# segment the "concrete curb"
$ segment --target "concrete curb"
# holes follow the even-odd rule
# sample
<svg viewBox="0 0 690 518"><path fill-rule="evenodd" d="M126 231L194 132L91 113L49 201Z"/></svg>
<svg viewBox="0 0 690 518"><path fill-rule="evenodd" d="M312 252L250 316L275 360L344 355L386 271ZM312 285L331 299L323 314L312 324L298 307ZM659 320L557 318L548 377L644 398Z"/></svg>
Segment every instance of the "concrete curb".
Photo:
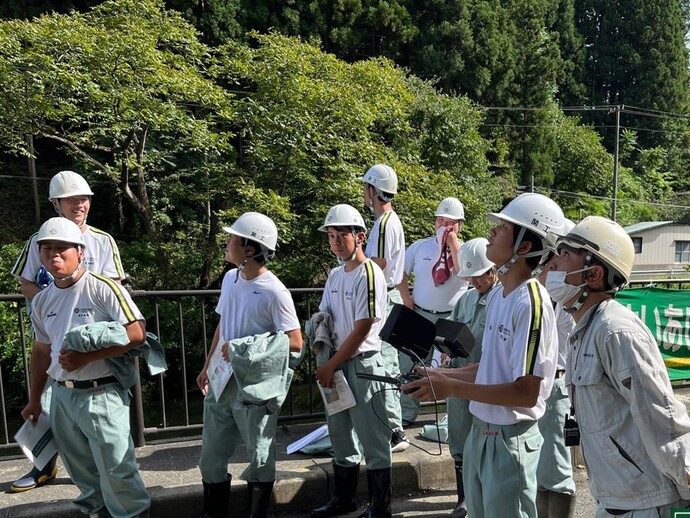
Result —
<svg viewBox="0 0 690 518"><path fill-rule="evenodd" d="M200 514L203 492L197 465L200 449L200 439L150 444L136 450L140 472L152 498L151 518L195 517ZM303 512L326 502L332 493L332 468L330 456L311 457L301 454L288 455L284 453L288 444L318 427L318 423L280 428L277 439L278 457L276 483L274 487L271 513ZM57 479L46 486L24 493L9 493L10 484L30 468L24 458L0 460L0 518L25 518L41 516L53 518L81 518L85 516L70 501L79 494L59 460L60 469ZM392 482L394 495L399 496L427 489L451 489L455 487L454 464L446 445L442 446L440 456L437 444L420 438L421 426L434 421L432 416L421 416L419 421L405 432L412 446L404 452L393 454ZM248 516L248 509L246 484L240 477L246 465L246 454L242 447L235 455L228 469L232 476L231 505L230 516ZM357 496L363 501L367 498L366 466L362 463ZM414 445L428 450L431 454L419 450Z"/></svg>

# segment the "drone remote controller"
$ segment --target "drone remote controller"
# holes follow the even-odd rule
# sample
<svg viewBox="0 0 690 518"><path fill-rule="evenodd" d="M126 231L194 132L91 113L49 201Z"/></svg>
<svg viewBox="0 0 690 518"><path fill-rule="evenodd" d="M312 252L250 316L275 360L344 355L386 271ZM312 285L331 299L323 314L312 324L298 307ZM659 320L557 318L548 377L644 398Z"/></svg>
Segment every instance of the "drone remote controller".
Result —
<svg viewBox="0 0 690 518"><path fill-rule="evenodd" d="M423 376L413 372L408 372L394 377L382 376L359 372L355 375L362 379L367 379L396 385L396 386L400 391L402 386L411 382L421 379ZM402 391L405 393L410 394L418 390L418 387Z"/></svg>

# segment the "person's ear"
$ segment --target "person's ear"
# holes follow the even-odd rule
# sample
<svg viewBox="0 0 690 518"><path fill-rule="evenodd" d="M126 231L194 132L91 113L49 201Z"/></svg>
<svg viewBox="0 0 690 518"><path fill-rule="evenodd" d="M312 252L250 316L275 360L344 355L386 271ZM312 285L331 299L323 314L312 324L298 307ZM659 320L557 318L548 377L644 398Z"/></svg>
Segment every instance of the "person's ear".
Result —
<svg viewBox="0 0 690 518"><path fill-rule="evenodd" d="M604 287L606 283L605 274L605 268L601 265L591 265L589 269L584 273L584 282L591 286L597 286L600 282Z"/></svg>
<svg viewBox="0 0 690 518"><path fill-rule="evenodd" d="M531 241L523 240L520 244L518 248L517 253L520 255L524 255L530 252L532 248L532 243Z"/></svg>

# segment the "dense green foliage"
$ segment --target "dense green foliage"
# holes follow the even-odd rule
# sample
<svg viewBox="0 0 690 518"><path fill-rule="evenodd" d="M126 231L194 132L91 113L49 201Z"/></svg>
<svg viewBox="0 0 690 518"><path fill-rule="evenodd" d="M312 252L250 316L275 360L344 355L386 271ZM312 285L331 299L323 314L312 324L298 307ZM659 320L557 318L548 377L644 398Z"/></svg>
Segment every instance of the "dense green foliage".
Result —
<svg viewBox="0 0 690 518"><path fill-rule="evenodd" d="M486 211L495 210L523 184L555 197L574 221L588 214L611 214L615 111L609 105L626 105L621 111L618 219L624 224L653 219L689 220L688 210L663 204L685 205L690 183L690 130L688 122L688 54L684 41L690 22L689 2L625 0L598 3L590 0L463 0L415 2L410 0L293 0L284 3L261 0L129 0L53 2L14 2L0 7L0 206L0 268L7 273L26 238L35 230L31 183L24 181L27 157L35 157L42 219L54 214L46 199L48 179L62 168L83 173L95 190L89 222L114 234L136 289L217 288L224 269L221 228L249 209L268 213L280 227L280 246L272 267L290 287L320 286L334 261L318 228L330 205L347 201L365 212L359 178L372 163L387 162L399 172L400 192L393 202L405 226L408 244L433 232L433 210L442 197L457 196L466 205L465 239L487 234ZM176 329L178 312L187 318L188 383L204 357L200 308L161 304L160 332L169 348L179 352L184 344ZM22 376L16 303L0 304L0 342L3 373ZM173 362L171 400L182 398L186 388L177 375L182 358ZM0 289L7 294L17 288L14 278L0 274ZM141 305L149 318L156 310L148 301ZM35 151L27 148L27 136L33 136ZM308 303L297 301L304 315Z"/></svg>

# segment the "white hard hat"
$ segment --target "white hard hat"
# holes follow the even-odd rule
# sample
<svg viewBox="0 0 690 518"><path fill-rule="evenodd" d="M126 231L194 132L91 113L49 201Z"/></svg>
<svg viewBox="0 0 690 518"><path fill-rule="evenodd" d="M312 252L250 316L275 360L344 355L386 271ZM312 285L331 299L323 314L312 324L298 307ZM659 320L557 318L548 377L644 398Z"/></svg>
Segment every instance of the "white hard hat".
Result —
<svg viewBox="0 0 690 518"><path fill-rule="evenodd" d="M72 171L61 171L52 177L49 188L49 199L52 200L76 196L91 196L93 193L85 179L80 175Z"/></svg>
<svg viewBox="0 0 690 518"><path fill-rule="evenodd" d="M489 213L488 217L496 223L504 220L532 231L544 240L549 231L562 236L565 218L561 209L556 202L545 196L537 193L523 193L511 201L498 213Z"/></svg>
<svg viewBox="0 0 690 518"><path fill-rule="evenodd" d="M565 218L562 233L558 234L555 231L551 230L548 231L546 237L547 244L547 248L553 252L557 252L557 243L558 239L566 235L575 227L575 223L569 218Z"/></svg>
<svg viewBox="0 0 690 518"><path fill-rule="evenodd" d="M585 218L579 223L565 236L558 240L558 246L564 244L579 249L584 249L589 251L609 268L609 284L613 287L620 287L629 281L634 261L635 252L632 240L625 230L617 223L607 218L598 216L590 216ZM614 280L615 273L624 279L623 284Z"/></svg>
<svg viewBox="0 0 690 518"><path fill-rule="evenodd" d="M327 232L329 227L353 227L360 228L366 232L366 227L363 219L359 211L350 205L346 204L341 204L331 207L329 210L324 221L323 225L317 229L322 232Z"/></svg>
<svg viewBox="0 0 690 518"><path fill-rule="evenodd" d="M486 257L486 252L488 243L488 239L479 236L464 243L461 248L459 254L459 265L461 269L459 276L464 277L476 277L482 275L496 265Z"/></svg>
<svg viewBox="0 0 690 518"><path fill-rule="evenodd" d="M85 247L82 233L78 226L73 222L63 217L53 217L43 223L38 232L36 242L40 245L41 242L51 240L63 242Z"/></svg>
<svg viewBox="0 0 690 518"><path fill-rule="evenodd" d="M276 225L268 216L255 212L246 212L239 217L230 227L223 227L224 231L230 234L239 236L255 242L259 244L267 250L272 252L276 251L278 234Z"/></svg>
<svg viewBox="0 0 690 518"><path fill-rule="evenodd" d="M465 217L463 204L457 198L451 197L447 197L441 201L436 211L435 216L445 217L459 221L464 221Z"/></svg>
<svg viewBox="0 0 690 518"><path fill-rule="evenodd" d="M367 170L367 171L362 178L358 179L375 187L379 191L390 194L397 194L398 182L397 176L395 170L390 166L383 164L376 164Z"/></svg>

